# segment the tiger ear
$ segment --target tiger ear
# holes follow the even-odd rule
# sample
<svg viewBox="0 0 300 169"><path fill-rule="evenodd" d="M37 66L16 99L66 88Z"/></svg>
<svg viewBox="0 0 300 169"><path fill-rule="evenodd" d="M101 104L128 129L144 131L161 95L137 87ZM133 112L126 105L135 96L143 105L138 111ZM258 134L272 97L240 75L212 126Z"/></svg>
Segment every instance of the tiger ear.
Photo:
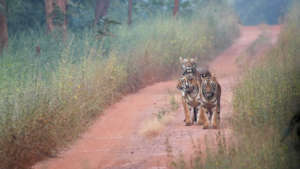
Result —
<svg viewBox="0 0 300 169"><path fill-rule="evenodd" d="M212 80L216 81L216 74L214 73L212 73Z"/></svg>
<svg viewBox="0 0 300 169"><path fill-rule="evenodd" d="M187 60L189 59L185 58L180 57L179 60L180 58L180 63L182 64L186 64L185 63L189 61Z"/></svg>
<svg viewBox="0 0 300 169"><path fill-rule="evenodd" d="M190 60L191 62L195 62L195 58L191 58Z"/></svg>

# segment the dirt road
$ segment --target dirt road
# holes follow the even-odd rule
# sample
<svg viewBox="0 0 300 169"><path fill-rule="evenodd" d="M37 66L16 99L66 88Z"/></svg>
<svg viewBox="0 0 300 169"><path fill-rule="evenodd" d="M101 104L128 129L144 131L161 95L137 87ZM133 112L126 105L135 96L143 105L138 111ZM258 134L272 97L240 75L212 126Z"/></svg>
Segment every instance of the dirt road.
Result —
<svg viewBox="0 0 300 169"><path fill-rule="evenodd" d="M220 131L229 136L231 132L229 122L232 112L232 88L236 84L236 80L239 75L239 69L236 64L236 60L259 35L262 30L258 27L241 27L241 36L233 45L214 60L210 65L210 67L216 75L222 87L221 108L221 130L204 130L199 126L184 126L183 119L184 119L181 106L177 111L172 112L174 119L164 128L158 136L150 138L143 136L139 132L145 121L152 118L153 114L157 113L163 109L170 107L170 98L174 95L179 100L179 93L175 88L175 81L171 81L154 84L141 90L137 93L126 96L118 103L107 109L104 113L84 135L68 150L61 153L59 158L57 158L42 162L33 167L36 169L136 169L167 168L168 155L189 154L193 151L193 141L199 146L201 150L205 151L205 141L210 143L213 147L216 133ZM279 31L279 26L268 27L272 37L272 41L275 41Z"/></svg>

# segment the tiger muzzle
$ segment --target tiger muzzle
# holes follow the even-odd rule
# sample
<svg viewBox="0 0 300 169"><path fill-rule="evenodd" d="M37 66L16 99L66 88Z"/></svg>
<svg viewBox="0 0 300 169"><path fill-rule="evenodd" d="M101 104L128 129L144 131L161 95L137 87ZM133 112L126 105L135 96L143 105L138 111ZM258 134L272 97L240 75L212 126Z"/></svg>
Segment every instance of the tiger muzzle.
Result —
<svg viewBox="0 0 300 169"><path fill-rule="evenodd" d="M206 94L205 92L205 97L209 100L213 98L214 96L214 92L207 92Z"/></svg>

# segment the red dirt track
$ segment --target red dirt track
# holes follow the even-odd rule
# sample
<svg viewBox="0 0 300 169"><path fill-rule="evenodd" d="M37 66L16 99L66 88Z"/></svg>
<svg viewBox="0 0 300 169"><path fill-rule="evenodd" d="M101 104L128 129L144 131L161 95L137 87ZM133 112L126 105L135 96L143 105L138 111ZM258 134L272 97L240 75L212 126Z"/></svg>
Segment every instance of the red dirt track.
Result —
<svg viewBox="0 0 300 169"><path fill-rule="evenodd" d="M134 94L129 95L125 97L119 102L107 109L104 113L77 142L68 149L60 154L58 158L48 160L37 164L33 169L151 169L158 168L163 169L168 168L168 154L166 150L167 145L172 146L172 153L175 157L179 154L190 154L194 151L192 142L195 141L202 151L205 151L205 141L209 142L213 147L215 143L215 135L220 130L203 130L201 126L185 126L183 121L184 117L178 90L176 90L176 81L169 81L155 84L145 88ZM241 27L241 37L235 41L233 45L217 57L210 65L211 70L215 73L222 87L221 106L221 130L227 137L231 132L229 122L232 112L232 90L240 73L236 60L259 35L263 31L258 27ZM140 134L139 131L145 121L149 119L163 108L170 106L170 93L175 94L180 106L179 110L172 113L176 116L162 131L158 136L152 138L148 138ZM278 34L280 30L280 26L266 26L270 34L272 41L276 42Z"/></svg>

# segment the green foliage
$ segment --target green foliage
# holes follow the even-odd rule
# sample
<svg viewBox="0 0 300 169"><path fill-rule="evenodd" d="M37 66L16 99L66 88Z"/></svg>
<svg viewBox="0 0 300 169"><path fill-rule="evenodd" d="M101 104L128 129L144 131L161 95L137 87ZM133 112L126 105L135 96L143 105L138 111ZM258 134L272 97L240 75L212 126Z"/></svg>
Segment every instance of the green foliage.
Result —
<svg viewBox="0 0 300 169"><path fill-rule="evenodd" d="M189 17L197 11L206 10L207 4L214 3L218 7L223 6L226 4L234 6L243 24L251 25L258 24L263 22L271 24L276 24L281 16L287 11L288 7L292 0L276 0L272 1L266 0L202 0L181 0L179 6L179 15L182 16ZM45 6L44 1L40 0L9 0L7 3L7 11L9 30L12 34L17 31L36 29L40 27L44 27L46 25ZM84 28L90 28L94 19L95 0L69 0L67 6L67 10L68 26L71 31L80 31ZM174 0L140 0L138 1L133 1L133 13L132 18L134 23L160 15L171 15L174 5ZM128 0L121 0L117 1L111 1L107 16L112 19L125 24L127 22L128 6Z"/></svg>
<svg viewBox="0 0 300 169"><path fill-rule="evenodd" d="M36 29L40 27L45 24L45 10L44 1L40 0L6 0L6 4L7 10L6 14L7 18L8 30L11 33L19 32L20 31Z"/></svg>
<svg viewBox="0 0 300 169"><path fill-rule="evenodd" d="M236 90L235 93L235 107L240 113L240 117L250 122L254 125L258 125L268 123L273 123L279 126L284 126L289 118L295 113L298 108L298 103L300 96L299 92L300 72L297 65L300 63L299 56L300 37L299 26L299 14L293 10L287 17L287 22L282 33L281 33L278 45L268 53L268 59L260 65L254 68L246 74L244 79ZM295 20L291 17L298 18Z"/></svg>
<svg viewBox="0 0 300 169"><path fill-rule="evenodd" d="M13 52L10 46L1 59L0 116L0 148L1 146L0 158L2 162L0 168L26 168L38 161L55 155L57 150L68 143L79 135L88 125L89 121L99 114L104 107L120 97L122 87L126 81L126 73L123 67L113 54L107 59L103 59L101 49L96 49L90 36L84 39L77 37L70 41L67 46L62 46L49 43L48 41L40 38L34 39L30 43L26 45L25 50ZM50 52L45 48L42 47L41 56L37 56L32 45L35 40L41 43L47 43L47 47L56 49L55 52ZM56 55L60 56L56 58L50 58ZM22 58L27 55L32 57ZM17 40L13 43L18 43ZM77 57L79 53L80 58Z"/></svg>
<svg viewBox="0 0 300 169"><path fill-rule="evenodd" d="M7 14L9 31L12 34L16 32L27 30L37 29L46 26L45 15L45 2L41 0L8 0L7 3L8 10ZM81 31L85 28L89 28L93 25L95 4L97 2L94 0L69 0L67 6L67 11L68 29L72 31ZM141 0L137 1L133 1L133 16L132 14L133 23L137 23L157 16L164 15L168 16L172 15L172 11L174 6L174 0L163 0L165 1L157 0ZM107 15L111 20L115 20L124 24L127 22L128 8L128 0L120 0L118 1L111 1L110 4ZM213 2L215 1L197 0L187 0L185 1L180 1L179 8L180 6L179 15L181 16L190 17L194 13L198 11L200 7L206 6L207 2ZM53 15L56 17L55 22L57 21L57 24L61 24L62 18L60 11L56 6L54 11L59 15ZM229 0L219 0L215 3L224 3Z"/></svg>
<svg viewBox="0 0 300 169"><path fill-rule="evenodd" d="M100 38L106 36L113 36L112 32L111 31L111 27L116 25L120 25L121 23L117 21L109 19L110 18L104 17L100 19L97 25L97 30L98 28L97 33L99 38L100 36Z"/></svg>
<svg viewBox="0 0 300 169"><path fill-rule="evenodd" d="M5 13L5 8L0 2L0 12L1 14Z"/></svg>

